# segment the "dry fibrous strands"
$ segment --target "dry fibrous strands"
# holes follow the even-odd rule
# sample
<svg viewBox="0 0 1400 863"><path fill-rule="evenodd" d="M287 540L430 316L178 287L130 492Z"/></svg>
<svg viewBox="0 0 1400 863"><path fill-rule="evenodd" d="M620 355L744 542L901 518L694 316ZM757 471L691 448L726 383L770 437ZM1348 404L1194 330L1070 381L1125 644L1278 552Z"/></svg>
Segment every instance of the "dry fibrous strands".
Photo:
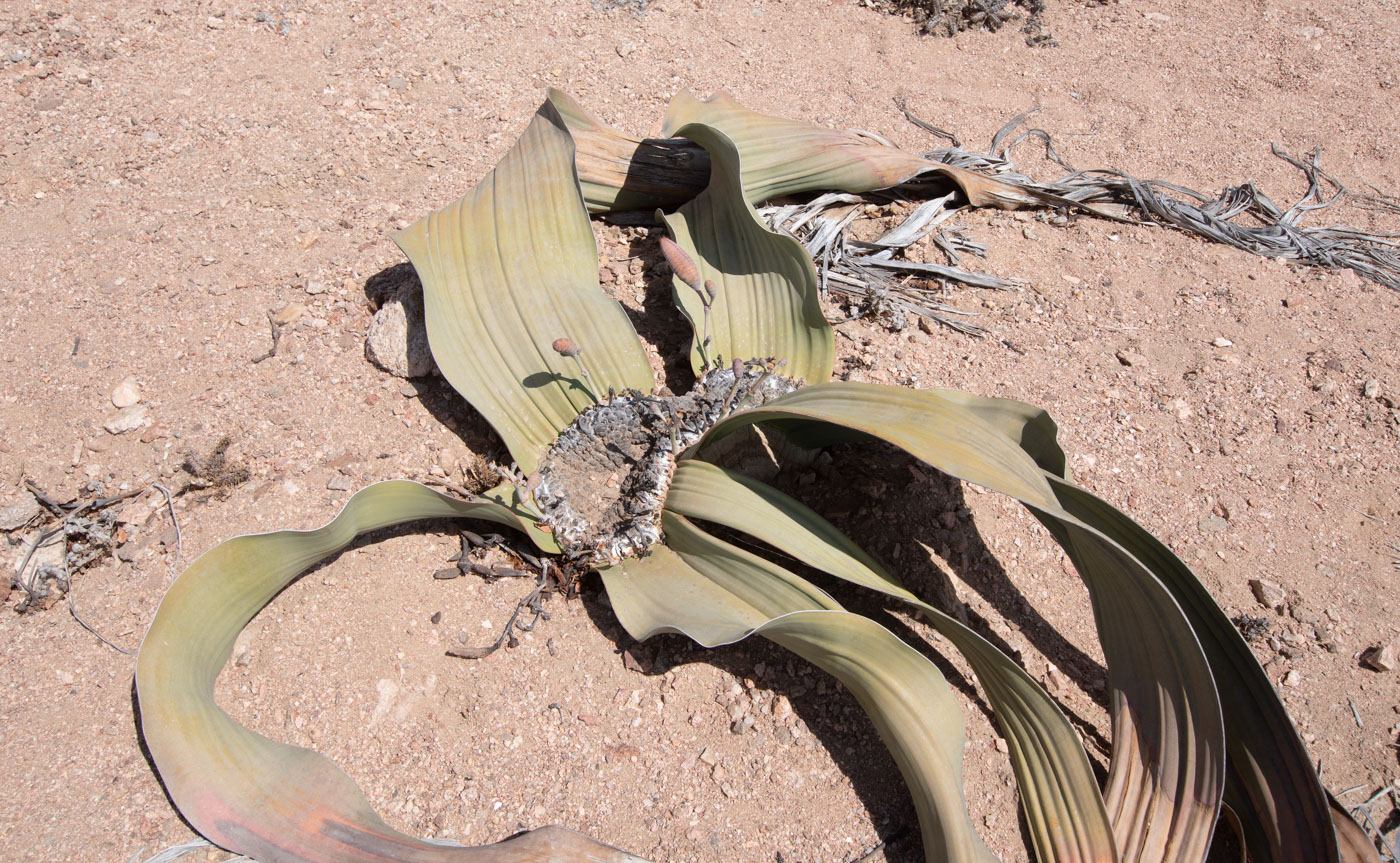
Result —
<svg viewBox="0 0 1400 863"><path fill-rule="evenodd" d="M1033 137L1044 142L1046 157L1067 169L1071 168L1054 149L1050 135L1042 129L1029 129L1011 138L1029 117L1029 111L1012 119L995 134L988 154L973 153L958 147L937 149L924 154L928 158L969 170L992 174L1001 181L1026 188L1097 216L1167 226L1251 253L1331 269L1348 269L1387 287L1400 290L1400 234L1371 233L1340 226L1303 227L1302 223L1309 213L1330 207L1348 194L1344 186L1321 168L1321 151L1314 149L1305 160L1297 158L1272 145L1272 153L1300 170L1309 184L1304 196L1285 211L1277 206L1252 183L1226 187L1214 198L1175 183L1139 179L1123 172L1109 169L1075 170L1055 181L1042 184L1015 170L1008 153L1018 144ZM1386 209L1387 198L1365 197ZM1256 224L1242 223L1241 218L1252 218Z"/></svg>
<svg viewBox="0 0 1400 863"><path fill-rule="evenodd" d="M974 314L937 301L938 292L925 287L930 281L942 287L950 282L997 290L1015 289L1020 282L959 267L959 251L982 255L986 247L938 229L961 208L955 205L956 191L919 201L901 222L871 242L851 238L847 231L869 205L912 204L917 197L876 192L859 195L832 193L820 195L808 202L763 208L760 213L773 229L789 235L801 242L818 267L823 293L830 291L842 295L854 310L852 314L881 320L897 329L902 328L907 314L919 315L969 335L982 336L986 330L961 318ZM949 258L949 264L904 260L902 252L933 234L932 243Z"/></svg>

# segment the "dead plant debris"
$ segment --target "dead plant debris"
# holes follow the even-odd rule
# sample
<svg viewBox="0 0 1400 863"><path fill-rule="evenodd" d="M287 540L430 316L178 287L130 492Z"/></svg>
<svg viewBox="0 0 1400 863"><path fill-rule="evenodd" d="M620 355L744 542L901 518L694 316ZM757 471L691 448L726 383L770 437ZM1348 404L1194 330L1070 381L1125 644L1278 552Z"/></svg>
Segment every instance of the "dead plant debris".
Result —
<svg viewBox="0 0 1400 863"><path fill-rule="evenodd" d="M247 481L252 475L245 465L230 460L229 455L232 439L230 435L223 435L209 451L202 455L193 451L188 452L180 468L193 478L179 493L200 489L214 489L223 494Z"/></svg>
<svg viewBox="0 0 1400 863"><path fill-rule="evenodd" d="M892 13L911 16L919 33L953 37L962 32L983 30L996 33L1009 25L1022 24L1021 30L1026 36L1026 45L1033 47L1053 47L1058 44L1051 35L1043 31L1040 17L1045 8L1044 0L867 0L867 5Z"/></svg>

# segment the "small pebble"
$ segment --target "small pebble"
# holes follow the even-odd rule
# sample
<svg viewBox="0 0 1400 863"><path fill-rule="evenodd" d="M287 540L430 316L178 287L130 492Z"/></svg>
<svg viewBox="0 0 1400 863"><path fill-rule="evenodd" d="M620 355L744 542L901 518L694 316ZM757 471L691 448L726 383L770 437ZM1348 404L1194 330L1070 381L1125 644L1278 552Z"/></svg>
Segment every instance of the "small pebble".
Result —
<svg viewBox="0 0 1400 863"><path fill-rule="evenodd" d="M111 397L112 404L118 408L126 408L135 405L141 401L141 394L139 386L135 377L128 375L112 390Z"/></svg>
<svg viewBox="0 0 1400 863"><path fill-rule="evenodd" d="M1198 526L1203 533L1211 533L1225 531L1228 527L1228 522L1223 518L1213 515L1199 521Z"/></svg>
<svg viewBox="0 0 1400 863"><path fill-rule="evenodd" d="M1360 661L1363 666L1371 670L1384 673L1394 671L1397 666L1397 648L1392 644L1376 645L1364 650L1360 657Z"/></svg>
<svg viewBox="0 0 1400 863"><path fill-rule="evenodd" d="M327 482L326 487L328 490L341 491L348 491L353 487L350 478L338 473Z"/></svg>
<svg viewBox="0 0 1400 863"><path fill-rule="evenodd" d="M40 514L41 510L39 505L33 495L27 491L20 491L12 504L0 508L0 531L10 531L18 529Z"/></svg>
<svg viewBox="0 0 1400 863"><path fill-rule="evenodd" d="M1231 347L1235 344L1230 340L1223 337L1216 337L1211 344L1218 348L1226 348Z"/></svg>
<svg viewBox="0 0 1400 863"><path fill-rule="evenodd" d="M1370 379L1365 382L1363 389L1363 394L1366 398L1375 399L1379 397L1381 393L1380 384L1378 380L1374 379Z"/></svg>
<svg viewBox="0 0 1400 863"><path fill-rule="evenodd" d="M1121 350L1116 353L1116 357L1122 365L1130 367L1140 367L1146 365L1147 361L1146 357L1139 353L1125 350Z"/></svg>
<svg viewBox="0 0 1400 863"><path fill-rule="evenodd" d="M148 421L148 406L140 404L122 408L117 415L103 424L103 428L111 434L122 434L143 427Z"/></svg>
<svg viewBox="0 0 1400 863"><path fill-rule="evenodd" d="M1284 608L1286 601L1286 593L1282 587L1272 582L1258 578L1251 578L1248 583L1257 601L1262 605L1279 612Z"/></svg>
<svg viewBox="0 0 1400 863"><path fill-rule="evenodd" d="M288 324L294 321L307 311L306 306L299 303L290 303L282 308L272 313L270 317L273 323L280 326Z"/></svg>

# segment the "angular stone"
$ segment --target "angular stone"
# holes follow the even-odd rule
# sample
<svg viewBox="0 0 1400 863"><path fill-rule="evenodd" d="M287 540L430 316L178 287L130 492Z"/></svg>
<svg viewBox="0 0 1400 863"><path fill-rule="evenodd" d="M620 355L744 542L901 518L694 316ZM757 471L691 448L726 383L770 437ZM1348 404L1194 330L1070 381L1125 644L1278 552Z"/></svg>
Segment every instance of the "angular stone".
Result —
<svg viewBox="0 0 1400 863"><path fill-rule="evenodd" d="M0 531L10 531L19 529L41 513L41 508L32 494L27 491L21 491L14 497L12 502L0 509Z"/></svg>
<svg viewBox="0 0 1400 863"><path fill-rule="evenodd" d="M116 416L104 423L103 428L108 432L113 435L126 433L142 427L148 423L148 406L141 404L136 404L122 409Z"/></svg>
<svg viewBox="0 0 1400 863"><path fill-rule="evenodd" d="M299 303L290 303L282 308L272 313L270 317L273 323L279 326L285 325L294 321L306 312L306 306Z"/></svg>
<svg viewBox="0 0 1400 863"><path fill-rule="evenodd" d="M328 490L341 491L347 491L351 489L353 484L349 477L342 474L337 474L327 482L326 487Z"/></svg>
<svg viewBox="0 0 1400 863"><path fill-rule="evenodd" d="M397 376L407 378L423 377L431 374L435 366L428 342L420 282L415 279L403 281L376 313L368 328L366 343L366 355L375 364Z"/></svg>
<svg viewBox="0 0 1400 863"><path fill-rule="evenodd" d="M1147 364L1147 360L1145 356L1136 352L1125 350L1120 350L1116 353L1116 357L1122 365L1130 367L1141 367Z"/></svg>
<svg viewBox="0 0 1400 863"><path fill-rule="evenodd" d="M1204 533L1209 533L1222 532L1228 528L1228 522L1220 516L1213 515L1201 520L1198 524L1199 529Z"/></svg>
<svg viewBox="0 0 1400 863"><path fill-rule="evenodd" d="M1365 650L1360 657L1360 662L1362 666L1377 672L1393 672L1397 666L1397 649L1394 643L1373 646Z"/></svg>
<svg viewBox="0 0 1400 863"><path fill-rule="evenodd" d="M1272 582L1257 577L1249 579L1249 585L1257 601L1264 606L1280 612L1284 609L1286 602L1286 593L1282 587Z"/></svg>

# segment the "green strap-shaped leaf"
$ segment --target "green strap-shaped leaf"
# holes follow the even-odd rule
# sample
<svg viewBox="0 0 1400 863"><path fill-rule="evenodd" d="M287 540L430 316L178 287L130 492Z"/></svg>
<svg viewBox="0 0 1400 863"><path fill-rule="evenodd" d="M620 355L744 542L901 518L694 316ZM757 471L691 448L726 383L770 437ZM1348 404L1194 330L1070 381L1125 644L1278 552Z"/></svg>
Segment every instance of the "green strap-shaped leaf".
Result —
<svg viewBox="0 0 1400 863"><path fill-rule="evenodd" d="M566 123L577 147L576 162L583 196L590 212L645 211L649 213L658 208L671 209L698 195L709 179L709 156L704 150L686 139L639 139L621 133L596 119L571 97L551 87L548 98Z"/></svg>
<svg viewBox="0 0 1400 863"><path fill-rule="evenodd" d="M799 501L757 480L697 460L679 462L665 506L669 511L720 524L745 533L834 576L902 600L920 610L932 625L966 656L987 693L1008 744L1020 786L1022 805L1039 858L1044 863L1112 863L1117 860L1111 829L1095 777L1076 733L1055 703L1020 666L964 624L919 600L831 523Z"/></svg>
<svg viewBox="0 0 1400 863"><path fill-rule="evenodd" d="M961 772L964 726L960 709L941 673L923 656L868 618L839 610L829 599L793 600L792 586L802 579L706 534L678 517L668 522L668 544L686 549L681 553L659 546L648 558L628 560L602 572L617 617L634 637L642 639L659 632L680 632L707 646L730 643L756 633L782 645L834 675L856 696L891 752L914 798L928 863L990 863L995 860L970 824L962 791ZM744 585L745 598L732 594L726 585Z"/></svg>
<svg viewBox="0 0 1400 863"><path fill-rule="evenodd" d="M1058 426L1046 411L1033 405L1016 400L978 396L962 391L947 389L929 390L946 402L960 406L1017 444L1044 470L1061 479L1071 479L1065 454L1057 440Z"/></svg>
<svg viewBox="0 0 1400 863"><path fill-rule="evenodd" d="M1337 844L1327 800L1307 753L1273 687L1246 642L1190 569L1161 542L1111 505L1064 480L1048 475L1063 510L1108 536L1152 569L1176 598L1201 641L1220 692L1228 744L1226 799L1239 819L1251 859L1257 863L1282 863L1295 860L1337 861Z"/></svg>
<svg viewBox="0 0 1400 863"><path fill-rule="evenodd" d="M664 220L676 241L695 262L699 271L697 282L712 281L718 290L708 317L711 341L706 354L712 359L721 354L725 361L772 357L787 361L781 374L815 383L829 380L834 364L834 335L820 308L815 267L799 242L768 230L745 198L740 183L740 157L733 144L723 133L704 125L689 125L680 131L707 150L711 158L710 181L704 192ZM696 332L691 361L698 374L703 363L702 348L707 318L701 296L677 277L673 278L676 301Z"/></svg>
<svg viewBox="0 0 1400 863"><path fill-rule="evenodd" d="M428 335L434 357L447 380L502 436L515 460L527 474L559 432L592 402L587 388L603 398L609 388L649 391L654 383L646 356L623 308L602 293L597 281L598 254L575 172L575 146L558 111L546 101L505 159L472 191L456 203L421 220L395 236L423 282ZM563 337L582 351L580 359L592 377L584 381L578 362L558 353L550 346Z"/></svg>
<svg viewBox="0 0 1400 863"><path fill-rule="evenodd" d="M477 848L449 847L423 842L394 831L380 820L354 782L324 757L309 750L272 741L238 725L213 700L214 681L231 654L236 637L257 612L311 564L346 546L358 534L415 519L441 517L479 518L521 528L520 517L493 502L456 500L410 481L379 482L355 494L332 521L316 530L279 532L238 537L219 544L196 560L169 588L144 639L137 659L136 684L143 736L169 795L189 823L212 842L267 863L382 863L389 860L428 863L545 863L549 861L636 863L639 859L562 828L546 828L500 845Z"/></svg>
<svg viewBox="0 0 1400 863"><path fill-rule="evenodd" d="M1224 800L1233 810L1255 863L1280 863L1296 859L1335 861L1333 846L1341 844L1343 826L1336 826L1337 842L1332 837L1338 809L1328 812L1316 773L1286 711L1247 644L1196 576L1162 543L1120 511L1069 482L1065 456L1055 439L1055 424L1044 411L1024 403L957 393L958 401L1017 442L1043 467L1062 506L1082 521L1103 532L1150 566L1177 600L1201 642L1220 694L1226 731L1227 767ZM941 397L952 398L953 391L939 390Z"/></svg>
<svg viewBox="0 0 1400 863"><path fill-rule="evenodd" d="M676 513L663 511L662 524L667 546L716 585L756 609L768 619L794 610L805 609L841 610L840 604L810 582L759 556L713 537Z"/></svg>
<svg viewBox="0 0 1400 863"><path fill-rule="evenodd" d="M808 387L752 410L733 415L714 426L706 437L718 438L739 427L767 420L805 420L842 426L890 442L946 473L1009 494L1062 527L1057 533L1089 589L1099 635L1106 656L1114 739L1106 801L1117 847L1124 860L1197 862L1204 858L1221 800L1225 754L1220 702L1202 648L1178 604L1152 571L1112 540L1065 511L1052 491L1048 477L1030 456L992 424L957 403L930 392L860 383Z"/></svg>
<svg viewBox="0 0 1400 863"><path fill-rule="evenodd" d="M1220 694L1226 732L1227 768L1224 799L1234 812L1252 859L1258 863L1280 863L1296 859L1335 861L1333 846L1341 841L1341 828L1337 827L1337 843L1332 838L1337 809L1328 812L1323 792L1308 755L1281 702L1247 644L1196 576L1162 543L1120 511L1068 481L1064 454L1055 441L1055 423L1042 411L1024 403L959 394L963 404L1016 441L1044 468L1061 505L1076 517L1109 536L1152 569L1177 600L1201 642Z"/></svg>
<svg viewBox="0 0 1400 863"><path fill-rule="evenodd" d="M1051 197L1007 184L997 179L916 156L855 132L831 130L806 123L761 114L744 108L726 94L718 93L703 102L686 90L673 97L665 115L663 134L691 137L683 128L696 122L714 127L732 139L744 158L743 186L749 201L759 203L778 196L818 190L858 193L891 187L924 174L941 174L957 184L973 206L1013 207L1052 203Z"/></svg>
<svg viewBox="0 0 1400 863"><path fill-rule="evenodd" d="M740 428L767 421L804 420L830 424L891 442L920 458L936 444L939 463L948 465L946 472L968 481L996 489L1039 506L1055 506L1055 498L1042 471L1017 444L956 402L942 397L940 392L860 383L840 382L802 388L767 405L735 414L715 425L698 444L698 457L704 460L707 448Z"/></svg>

